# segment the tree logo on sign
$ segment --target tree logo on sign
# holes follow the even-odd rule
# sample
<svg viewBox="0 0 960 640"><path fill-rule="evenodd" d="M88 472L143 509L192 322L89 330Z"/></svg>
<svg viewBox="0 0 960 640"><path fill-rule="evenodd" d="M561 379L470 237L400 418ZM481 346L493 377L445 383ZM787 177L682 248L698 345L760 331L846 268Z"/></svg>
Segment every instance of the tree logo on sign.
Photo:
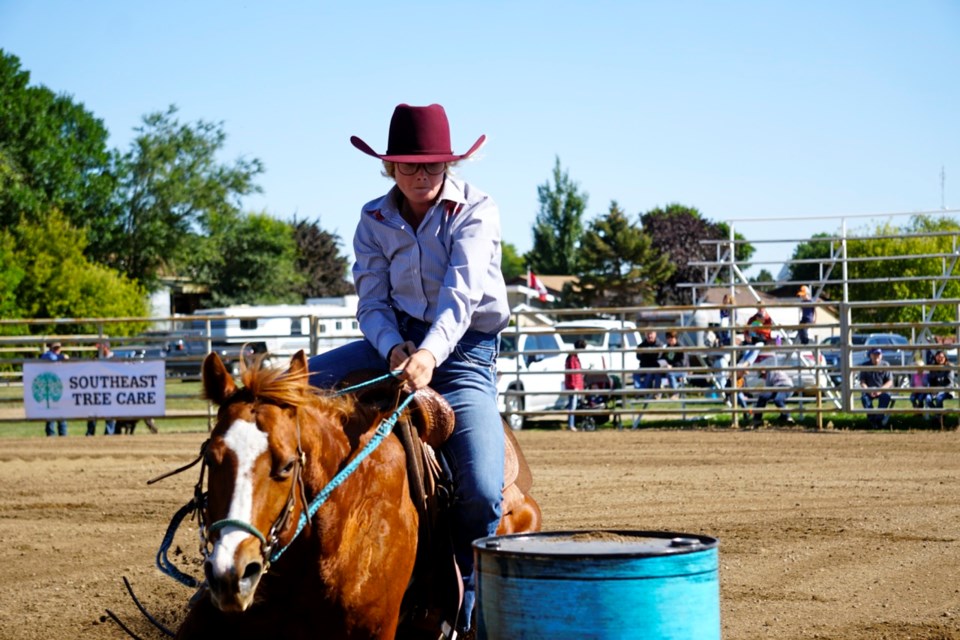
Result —
<svg viewBox="0 0 960 640"><path fill-rule="evenodd" d="M34 400L38 402L45 402L49 410L51 401L55 402L61 399L63 391L62 381L57 374L47 372L41 374L34 379L32 386L32 392Z"/></svg>

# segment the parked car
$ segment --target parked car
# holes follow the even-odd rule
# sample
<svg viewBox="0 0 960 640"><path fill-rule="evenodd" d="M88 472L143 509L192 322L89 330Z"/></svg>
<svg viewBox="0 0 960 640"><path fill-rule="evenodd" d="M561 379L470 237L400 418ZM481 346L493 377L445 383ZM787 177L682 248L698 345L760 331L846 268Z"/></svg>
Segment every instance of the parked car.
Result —
<svg viewBox="0 0 960 640"><path fill-rule="evenodd" d="M560 337L552 329L524 328L519 331L509 328L501 334L499 355L497 359L497 385L499 409L512 429L521 429L525 422L525 416L518 412L527 411L543 411L564 408L567 399L560 392L563 387L566 355L568 351Z"/></svg>
<svg viewBox="0 0 960 640"><path fill-rule="evenodd" d="M616 386L623 386L622 372L631 372L637 368L636 350L642 340L634 322L608 319L591 319L559 322L554 327L567 348L571 348L577 340L582 339L586 344L586 350L579 355L583 368L610 371Z"/></svg>
<svg viewBox="0 0 960 640"><path fill-rule="evenodd" d="M914 355L907 338L898 334L888 333L873 333L869 334L852 334L850 338L851 354L851 363L855 366L860 366L869 362L868 351L875 347L880 347L883 351L883 358L889 365L904 366L913 364ZM834 348L822 350L822 354L828 368L831 381L839 387L842 382L840 336L832 336L824 339L823 344L827 344ZM909 386L910 373L905 371L895 373L894 384L899 387ZM856 375L852 383L856 384Z"/></svg>
<svg viewBox="0 0 960 640"><path fill-rule="evenodd" d="M166 376L171 377L199 377L203 360L208 353L208 340L204 331L188 330L186 331L153 331L142 334L143 339L150 341L150 348L161 350L166 360ZM230 373L237 376L240 372L240 360L245 357L249 365L255 350L250 345L230 344L221 344L213 343L211 350L218 353Z"/></svg>
<svg viewBox="0 0 960 640"><path fill-rule="evenodd" d="M155 345L124 345L112 349L113 357L117 359L130 359L147 360L164 359L165 355L165 351Z"/></svg>

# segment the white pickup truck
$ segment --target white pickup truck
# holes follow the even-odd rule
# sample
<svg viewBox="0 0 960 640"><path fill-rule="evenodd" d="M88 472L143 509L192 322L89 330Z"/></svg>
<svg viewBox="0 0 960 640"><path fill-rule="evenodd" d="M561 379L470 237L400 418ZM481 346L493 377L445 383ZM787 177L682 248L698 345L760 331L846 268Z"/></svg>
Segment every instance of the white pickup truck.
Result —
<svg viewBox="0 0 960 640"><path fill-rule="evenodd" d="M582 368L607 372L622 385L623 383L632 384L630 375L638 366L636 354L641 338L635 323L631 321L607 319L588 319L558 322L554 327L567 348L572 349L575 342L580 339L584 340L586 347L579 355Z"/></svg>
<svg viewBox="0 0 960 640"><path fill-rule="evenodd" d="M497 379L498 403L500 411L511 428L517 430L523 428L526 418L521 411L544 411L563 408L567 400L560 392L563 388L566 357L569 349L552 328L528 327L508 327L501 335L500 352L497 361Z"/></svg>

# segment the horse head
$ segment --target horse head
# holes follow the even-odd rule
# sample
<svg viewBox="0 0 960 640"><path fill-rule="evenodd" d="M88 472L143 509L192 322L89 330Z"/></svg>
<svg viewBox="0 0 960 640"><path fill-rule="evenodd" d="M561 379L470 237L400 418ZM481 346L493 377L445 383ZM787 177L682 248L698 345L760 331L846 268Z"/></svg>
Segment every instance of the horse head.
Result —
<svg viewBox="0 0 960 640"><path fill-rule="evenodd" d="M301 411L310 403L307 362L302 351L293 358L287 372L258 365L242 373L244 386L238 387L217 354L210 353L202 364L203 395L219 406L215 426L204 452L204 461L208 471L206 510L203 516L206 526L204 573L214 606L225 612L244 611L252 604L259 583L270 563L271 554L294 537L299 513L303 507L302 475L304 460L300 429Z"/></svg>

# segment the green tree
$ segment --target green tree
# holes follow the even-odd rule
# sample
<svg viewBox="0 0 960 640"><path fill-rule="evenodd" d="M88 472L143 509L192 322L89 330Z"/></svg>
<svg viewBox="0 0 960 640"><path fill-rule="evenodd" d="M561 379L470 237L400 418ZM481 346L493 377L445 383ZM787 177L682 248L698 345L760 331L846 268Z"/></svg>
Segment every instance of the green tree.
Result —
<svg viewBox="0 0 960 640"><path fill-rule="evenodd" d="M142 126L136 129L138 134L119 164L120 187L118 192L120 215L112 221L112 226L98 237L92 252L97 258L152 288L162 271L177 271L178 260L189 262L191 258L177 251L188 235L208 230L215 216L239 213L241 196L261 191L253 179L264 170L258 159L239 159L231 165L222 164L216 159L227 138L222 125L203 121L182 125L176 117L177 107L171 106L167 111L150 114L144 117Z"/></svg>
<svg viewBox="0 0 960 640"><path fill-rule="evenodd" d="M577 184L571 180L567 172L562 170L558 156L553 171L553 185L548 182L537 187L540 210L536 217L533 233L533 247L526 257L530 268L537 274L570 275L579 273L578 252L579 242L583 232L583 217L587 204L587 194L581 193Z"/></svg>
<svg viewBox="0 0 960 640"><path fill-rule="evenodd" d="M936 279L944 274L944 268L950 261L920 257L932 254L955 255L955 232L960 231L960 223L951 218L916 215L902 227L886 222L847 237L847 256L852 259L848 264L847 273L848 281L857 281L848 286L849 301L915 300L932 298ZM839 256L839 243L827 240L830 234L818 234L795 248L792 259L813 261L791 265L791 280L803 282L820 282L829 273L824 296L836 300L842 299L841 268L838 261L831 271L832 256ZM859 323L877 323L916 322L922 319L922 305L906 304L901 306L875 306L853 309L853 321ZM933 320L948 324L955 322L955 308L953 304L936 305ZM941 297L948 299L960 298L960 282L951 280L946 282ZM892 282L890 278L915 277L913 281ZM896 260L885 259L893 256L902 256ZM943 235L924 235L949 232Z"/></svg>
<svg viewBox="0 0 960 640"><path fill-rule="evenodd" d="M771 288L774 285L768 284L774 281L774 277L769 270L762 268L755 277L750 278L750 282L755 284L754 288L760 291L765 291Z"/></svg>
<svg viewBox="0 0 960 640"><path fill-rule="evenodd" d="M592 221L581 242L581 259L582 271L577 292L572 286L564 291L564 303L585 306L634 306L652 303L660 284L668 280L675 268L668 255L654 248L651 238L639 227L630 223L622 209L613 200L607 214Z"/></svg>
<svg viewBox="0 0 960 640"><path fill-rule="evenodd" d="M294 238L297 248L296 269L304 278L304 283L300 293L303 298L342 296L355 293L355 286L346 278L349 271L349 259L340 253L341 240L338 235L322 230L316 222L293 221Z"/></svg>
<svg viewBox="0 0 960 640"><path fill-rule="evenodd" d="M211 291L211 306L217 307L238 304L268 304L299 303L303 301L301 293L305 278L296 268L297 250L293 228L289 223L274 218L265 213L226 213L211 218L211 236L203 241L200 261L194 265L193 273L197 281L208 284Z"/></svg>
<svg viewBox="0 0 960 640"><path fill-rule="evenodd" d="M71 226L64 216L53 210L39 224L22 221L13 227L10 233L15 242L14 261L23 269L23 276L16 288L15 294L17 307L24 318L83 318L144 317L148 315L147 294L138 284L109 268L89 261L83 254L86 243L85 233ZM111 333L118 335L129 335L144 328L143 324L131 323L127 325L111 325ZM96 322L87 324L71 325L71 329L79 333L91 333L97 330ZM50 330L50 326L37 326L36 330L42 333Z"/></svg>
<svg viewBox="0 0 960 640"><path fill-rule="evenodd" d="M931 298L933 294L932 284L937 277L944 275L944 261L921 257L925 254L956 254L955 236L924 236L919 234L947 231L960 231L957 221L945 217L935 218L918 214L902 227L887 223L878 225L871 233L874 237L848 241L848 255L859 260L848 264L848 279L865 281L848 288L851 301L892 300L904 301ZM922 319L922 305L909 304L895 307L874 306L857 309L854 315L854 322L916 322ZM956 310L954 304L938 305L934 312L933 320L953 324L956 320ZM954 280L945 283L943 298L960 298L960 282ZM894 282L887 279L895 277L915 277L919 280ZM897 260L882 260L889 256L904 256Z"/></svg>
<svg viewBox="0 0 960 640"><path fill-rule="evenodd" d="M701 240L723 240L729 238L729 225L709 221L695 208L674 203L662 208L656 208L640 216L643 231L652 238L654 246L660 251L668 254L676 267L674 274L666 281L659 285L655 301L662 305L688 304L692 302L691 289L679 285L704 282L704 268L690 263L717 260L716 245L701 244ZM755 249L744 242L736 251L738 261L747 261ZM735 239L743 240L742 236L736 233ZM721 271L720 278L726 277Z"/></svg>
<svg viewBox="0 0 960 640"><path fill-rule="evenodd" d="M54 208L61 211L75 228L91 228L90 239L95 236L94 226L110 214L111 200L116 184L113 168L114 157L107 147L108 133L102 122L68 96L56 94L44 86L30 86L30 73L21 69L19 58L0 49L0 227L9 228L19 223L21 216L33 222Z"/></svg>
<svg viewBox="0 0 960 640"><path fill-rule="evenodd" d="M526 267L524 259L518 252L517 248L512 244L505 241L501 243L502 254L501 263L501 271L506 282L508 282L526 273Z"/></svg>
<svg viewBox="0 0 960 640"><path fill-rule="evenodd" d="M17 291L25 275L25 271L18 263L15 248L15 240L11 232L3 228L0 232L0 318L19 318L23 315L17 303ZM4 330L0 329L0 334Z"/></svg>
<svg viewBox="0 0 960 640"><path fill-rule="evenodd" d="M826 233L818 233L811 237L810 241L797 244L792 255L789 267L790 271L790 280L797 282L826 282L822 294L824 298L838 300L842 298L842 288L839 284L842 274L839 262L831 269L833 262L831 256L838 255L839 243L827 239L834 235Z"/></svg>

